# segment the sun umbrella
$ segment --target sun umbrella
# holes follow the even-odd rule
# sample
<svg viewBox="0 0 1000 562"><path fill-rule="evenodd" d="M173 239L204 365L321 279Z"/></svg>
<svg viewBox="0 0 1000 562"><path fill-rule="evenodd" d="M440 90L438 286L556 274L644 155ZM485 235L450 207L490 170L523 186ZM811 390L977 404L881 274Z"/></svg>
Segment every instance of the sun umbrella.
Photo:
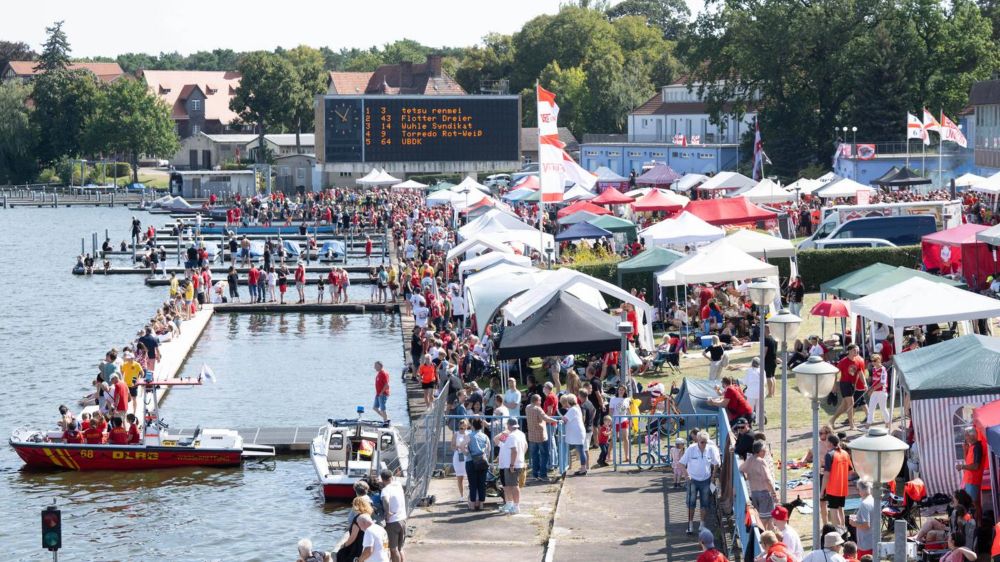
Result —
<svg viewBox="0 0 1000 562"><path fill-rule="evenodd" d="M809 311L813 315L831 318L847 318L850 314L847 301L838 299L832 299L819 302Z"/></svg>

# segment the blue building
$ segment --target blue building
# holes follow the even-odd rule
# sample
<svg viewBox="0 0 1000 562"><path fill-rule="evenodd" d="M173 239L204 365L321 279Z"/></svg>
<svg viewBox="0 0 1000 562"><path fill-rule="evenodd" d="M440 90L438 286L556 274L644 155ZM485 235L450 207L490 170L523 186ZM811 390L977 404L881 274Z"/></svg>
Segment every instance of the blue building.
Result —
<svg viewBox="0 0 1000 562"><path fill-rule="evenodd" d="M625 143L590 143L582 144L580 150L580 165L588 170L594 170L603 165L623 176L628 176L631 171L641 173L643 166L653 162L666 164L681 175L688 173L712 174L725 170L736 170L738 144L725 144L685 146L665 143Z"/></svg>
<svg viewBox="0 0 1000 562"><path fill-rule="evenodd" d="M912 170L932 180L932 184L920 188L933 189L940 185L948 185L950 180L969 172L975 172L972 149L963 149L950 143L945 145L943 153L939 153L938 146L928 146L925 158L919 141L913 141L910 148L911 152L907 160L904 143L876 143L876 153L872 159L859 159L856 155L856 151L852 150L852 157L841 157L832 170L840 176L854 180L864 185L868 185L874 180L882 176L893 167L901 168L908 164Z"/></svg>

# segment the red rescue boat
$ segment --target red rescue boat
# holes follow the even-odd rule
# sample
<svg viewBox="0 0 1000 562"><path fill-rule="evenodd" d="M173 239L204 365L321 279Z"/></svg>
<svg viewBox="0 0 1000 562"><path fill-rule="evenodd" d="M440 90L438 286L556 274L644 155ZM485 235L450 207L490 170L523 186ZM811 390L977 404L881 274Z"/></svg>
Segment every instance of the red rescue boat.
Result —
<svg viewBox="0 0 1000 562"><path fill-rule="evenodd" d="M142 443L131 445L107 444L76 444L63 442L62 433L20 428L14 431L9 442L28 467L37 468L73 470L141 470L195 466L238 466L246 458L274 457L274 447L246 444L237 431L226 429L197 429L192 436L170 436L166 430L167 426L159 418L155 391L143 392L149 403ZM143 383L144 389L159 386L201 385L201 380Z"/></svg>

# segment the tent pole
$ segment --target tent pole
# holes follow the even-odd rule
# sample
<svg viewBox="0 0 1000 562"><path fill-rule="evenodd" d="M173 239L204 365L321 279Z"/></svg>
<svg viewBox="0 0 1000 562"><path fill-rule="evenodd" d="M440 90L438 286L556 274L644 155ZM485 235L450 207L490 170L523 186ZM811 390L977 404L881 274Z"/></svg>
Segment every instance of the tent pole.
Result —
<svg viewBox="0 0 1000 562"><path fill-rule="evenodd" d="M898 383L898 373L894 367L891 379L890 400L889 408L890 418L887 424L887 428L891 432L893 427L892 420L895 414L894 410L895 406L896 392L900 387ZM897 356L902 353L903 341L903 331L905 327L894 324L893 328L895 352ZM903 423L901 427L905 427L905 413L901 403L901 419Z"/></svg>

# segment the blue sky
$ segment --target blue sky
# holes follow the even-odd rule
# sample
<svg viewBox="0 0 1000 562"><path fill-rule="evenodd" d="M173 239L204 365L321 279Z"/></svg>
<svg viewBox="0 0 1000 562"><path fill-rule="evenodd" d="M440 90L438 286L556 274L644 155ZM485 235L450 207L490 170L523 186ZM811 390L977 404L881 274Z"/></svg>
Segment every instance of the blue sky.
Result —
<svg viewBox="0 0 1000 562"><path fill-rule="evenodd" d="M44 28L56 20L64 20L74 57L114 56L124 52L142 52L153 53L177 51L183 54L216 48L230 48L238 51L292 47L301 44L342 48L380 46L398 39L409 38L431 46L466 46L478 43L481 37L490 32L510 33L520 28L524 22L542 13L556 13L561 0L364 0L360 1L328 0L297 0L284 2L252 0L222 2L215 0L160 2L113 0L82 2L78 0L43 0L29 5L19 3L5 10L0 38L12 41L24 41L37 50L44 39ZM688 0L690 6L701 5L701 0Z"/></svg>

